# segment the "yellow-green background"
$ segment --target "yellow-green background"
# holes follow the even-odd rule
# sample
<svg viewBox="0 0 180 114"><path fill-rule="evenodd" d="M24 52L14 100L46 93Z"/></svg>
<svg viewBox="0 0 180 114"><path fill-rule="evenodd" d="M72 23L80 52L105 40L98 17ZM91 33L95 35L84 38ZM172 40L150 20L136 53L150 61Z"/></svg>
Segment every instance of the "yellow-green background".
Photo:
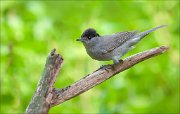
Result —
<svg viewBox="0 0 180 114"><path fill-rule="evenodd" d="M144 1L107 1L32 1L12 1L4 0L0 2L0 26L1 24L0 35L1 39L0 44L0 48L1 60L0 64L1 70L1 113L23 113L32 97L39 79L42 73L46 58L49 52L54 48L63 56L64 62L59 76L55 84L55 88L61 88L73 83L89 73L91 73L102 65L111 63L113 62L100 62L92 59L87 55L83 46L80 42L75 41L85 29L91 27L96 29L100 35L110 34L121 31L134 30L139 30L141 31L165 24L170 25L165 28L155 31L149 35L138 44L135 49L128 53L123 58L136 53L158 46L165 45L170 47L168 52L139 64L128 70L123 72L81 95L51 109L49 113L125 113L179 113L179 2L174 0Z"/></svg>

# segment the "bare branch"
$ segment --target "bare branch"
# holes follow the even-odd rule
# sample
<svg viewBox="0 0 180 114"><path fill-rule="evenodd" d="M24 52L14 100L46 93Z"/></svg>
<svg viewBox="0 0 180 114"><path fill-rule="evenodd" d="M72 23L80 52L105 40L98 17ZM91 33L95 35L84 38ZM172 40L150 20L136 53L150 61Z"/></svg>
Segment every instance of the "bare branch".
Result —
<svg viewBox="0 0 180 114"><path fill-rule="evenodd" d="M60 69L63 62L63 58L58 54L55 54L55 49L51 51L51 52L46 61L46 64L43 73L39 82L37 86L37 88L25 112L26 114L43 113L48 113L49 109L53 106L55 106L64 102L86 91L112 77L116 74L130 68L136 64L150 58L160 54L164 52L168 49L168 47L162 46L157 48L156 48L139 53L127 58L122 62L118 63L120 64L108 65L104 66L95 71L91 74L86 76L73 84L62 89L59 89L53 88L53 86L55 82Z"/></svg>
<svg viewBox="0 0 180 114"><path fill-rule="evenodd" d="M32 99L31 100L25 112L27 114L37 114L35 113L41 114L48 113L50 106L50 102L52 98L52 93L54 82L55 82L61 66L63 62L63 58L58 54L55 54L55 49L53 49L47 58L45 67L43 73L39 82L37 86L37 88Z"/></svg>
<svg viewBox="0 0 180 114"><path fill-rule="evenodd" d="M61 90L57 89L53 89L52 98L50 105L50 107L55 106L64 102L86 91L110 78L114 76L114 75L127 69L130 68L136 64L145 60L151 58L160 54L161 54L167 50L168 50L168 47L162 46L160 47L151 49L134 55L127 58L122 62L118 64L111 65L107 65L103 67L100 68L91 74L86 76L73 84L62 89Z"/></svg>

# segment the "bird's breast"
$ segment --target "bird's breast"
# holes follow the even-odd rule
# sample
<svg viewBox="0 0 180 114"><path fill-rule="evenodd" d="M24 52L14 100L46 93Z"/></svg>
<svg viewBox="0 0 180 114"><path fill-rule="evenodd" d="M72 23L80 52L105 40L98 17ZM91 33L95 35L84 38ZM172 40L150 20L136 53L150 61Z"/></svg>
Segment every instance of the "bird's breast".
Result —
<svg viewBox="0 0 180 114"><path fill-rule="evenodd" d="M105 55L107 54L102 53L102 50L101 52L100 48L93 46L95 47L90 48L86 48L87 54L92 58L96 60L102 61L109 60L109 58Z"/></svg>

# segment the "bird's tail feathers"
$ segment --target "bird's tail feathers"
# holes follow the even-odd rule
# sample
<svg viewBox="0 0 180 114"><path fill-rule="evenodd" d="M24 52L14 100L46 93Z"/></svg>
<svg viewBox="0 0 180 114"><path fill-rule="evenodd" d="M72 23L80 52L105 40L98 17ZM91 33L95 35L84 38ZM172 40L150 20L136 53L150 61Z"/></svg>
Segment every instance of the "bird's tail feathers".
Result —
<svg viewBox="0 0 180 114"><path fill-rule="evenodd" d="M162 25L157 27L156 27L146 31L140 33L137 35L141 38L140 39L144 37L150 33L158 29L169 25Z"/></svg>

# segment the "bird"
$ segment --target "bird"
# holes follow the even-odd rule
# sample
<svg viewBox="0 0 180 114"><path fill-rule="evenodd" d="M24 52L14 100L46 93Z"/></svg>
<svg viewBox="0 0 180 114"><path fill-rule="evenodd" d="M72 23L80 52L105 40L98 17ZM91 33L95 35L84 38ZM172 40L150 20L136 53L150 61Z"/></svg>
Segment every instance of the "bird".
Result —
<svg viewBox="0 0 180 114"><path fill-rule="evenodd" d="M162 25L145 31L144 32L140 32L137 30L132 31L128 31L118 32L110 35L106 35L102 36L97 33L95 29L91 28L89 28L84 31L79 39L76 39L76 41L78 41L82 42L85 48L88 55L93 59L100 61L108 61L112 60L114 64L118 64L119 63L121 59L120 58L128 52L133 49L138 42L150 33L154 31L163 27L168 26L166 25Z"/></svg>

